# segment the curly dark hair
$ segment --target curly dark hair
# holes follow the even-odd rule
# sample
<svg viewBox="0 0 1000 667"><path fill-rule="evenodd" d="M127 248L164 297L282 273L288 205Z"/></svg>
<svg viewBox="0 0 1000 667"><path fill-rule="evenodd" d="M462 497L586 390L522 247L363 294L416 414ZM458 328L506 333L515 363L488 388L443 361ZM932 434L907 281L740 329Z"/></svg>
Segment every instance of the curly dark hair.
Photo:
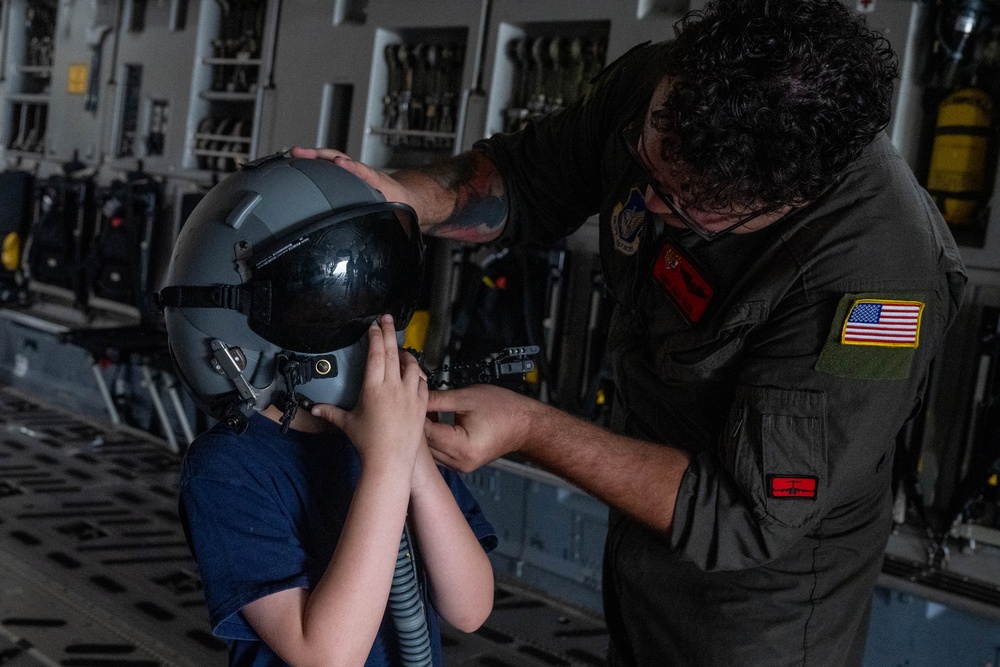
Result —
<svg viewBox="0 0 1000 667"><path fill-rule="evenodd" d="M652 112L652 124L661 134L660 156L671 166L688 199L705 210L773 210L783 206L801 204L817 197L890 121L893 82L897 75L897 60L888 42L839 0L714 0L702 11L689 13L675 25L676 39L666 44L655 74L658 81L668 76L672 83L665 104Z"/></svg>

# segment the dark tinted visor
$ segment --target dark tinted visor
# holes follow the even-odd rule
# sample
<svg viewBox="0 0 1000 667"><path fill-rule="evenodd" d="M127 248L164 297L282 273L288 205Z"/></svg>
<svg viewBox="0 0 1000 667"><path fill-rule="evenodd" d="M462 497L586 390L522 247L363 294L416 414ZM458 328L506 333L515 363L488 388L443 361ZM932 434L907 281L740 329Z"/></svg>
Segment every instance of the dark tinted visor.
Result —
<svg viewBox="0 0 1000 667"><path fill-rule="evenodd" d="M418 301L422 279L423 246L414 211L406 205L395 203L378 203L331 214L308 224L253 257L250 263L252 282L257 285L270 284L270 308L256 308L249 314L249 326L254 332L274 344L288 350L312 354L332 351L351 345L359 339L378 315L392 314L397 331L406 327Z"/></svg>

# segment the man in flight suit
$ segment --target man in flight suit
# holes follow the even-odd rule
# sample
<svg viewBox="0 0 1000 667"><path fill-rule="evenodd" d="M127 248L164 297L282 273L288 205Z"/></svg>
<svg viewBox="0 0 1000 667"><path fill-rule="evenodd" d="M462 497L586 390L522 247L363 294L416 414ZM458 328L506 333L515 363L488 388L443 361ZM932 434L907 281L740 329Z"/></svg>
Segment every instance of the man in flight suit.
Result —
<svg viewBox="0 0 1000 667"><path fill-rule="evenodd" d="M487 385L434 394L430 409L455 413L455 425L429 424L428 436L439 462L467 471L514 451L588 491L611 506L603 583L612 665L844 666L861 664L872 592L890 529L892 457L896 434L919 405L930 363L959 307L965 275L955 244L938 211L885 136L897 63L889 45L838 0L721 0L679 22L673 41L639 46L603 70L584 99L519 131L479 142L473 150L438 164L385 175L334 151L295 149L297 155L331 158L384 192L387 198L413 204L424 232L472 242L549 243L572 232L596 212L600 217L600 252L614 308L608 342L616 381L611 429L606 430L510 391Z"/></svg>

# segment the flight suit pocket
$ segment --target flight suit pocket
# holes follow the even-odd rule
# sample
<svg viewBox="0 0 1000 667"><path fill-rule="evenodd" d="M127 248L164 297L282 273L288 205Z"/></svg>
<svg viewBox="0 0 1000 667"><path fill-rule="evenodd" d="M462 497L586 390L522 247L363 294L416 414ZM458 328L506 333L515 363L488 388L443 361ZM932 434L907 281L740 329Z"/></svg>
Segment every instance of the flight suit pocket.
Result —
<svg viewBox="0 0 1000 667"><path fill-rule="evenodd" d="M685 327L680 331L670 332L668 328L660 332L656 324L651 325L651 335L663 341L663 345L653 345L658 350L657 365L663 376L684 379L703 379L711 377L730 364L743 349L747 336L754 327L767 316L767 307L763 302L755 301L738 304L714 319L710 325L693 328Z"/></svg>
<svg viewBox="0 0 1000 667"><path fill-rule="evenodd" d="M726 467L750 503L755 518L763 524L776 524L789 528L798 528L807 524L818 515L825 501L827 473L826 397L824 393L768 387L743 386L738 388L724 441Z"/></svg>

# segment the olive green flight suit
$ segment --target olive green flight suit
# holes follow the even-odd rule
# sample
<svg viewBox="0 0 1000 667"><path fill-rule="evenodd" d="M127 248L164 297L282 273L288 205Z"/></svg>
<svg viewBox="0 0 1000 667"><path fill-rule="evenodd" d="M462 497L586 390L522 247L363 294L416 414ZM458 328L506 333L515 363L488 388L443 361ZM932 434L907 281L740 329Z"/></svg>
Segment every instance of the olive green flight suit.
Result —
<svg viewBox="0 0 1000 667"><path fill-rule="evenodd" d="M509 192L510 215L502 241L511 244L553 242L599 212L601 255L608 289L616 302L609 337L616 387L611 428L621 434L687 449L694 456L679 489L671 534L664 535L611 509L604 563L604 596L613 665L847 666L861 664L871 598L890 528L892 458L896 435L918 405L931 361L959 307L966 276L954 241L932 202L884 135L871 144L820 199L760 231L705 242L686 230L665 229L643 207L639 173L617 131L646 109L654 83L642 71L655 45L634 50L607 68L585 100L516 134L495 136L476 145L498 164ZM902 324L889 325L898 310Z"/></svg>

